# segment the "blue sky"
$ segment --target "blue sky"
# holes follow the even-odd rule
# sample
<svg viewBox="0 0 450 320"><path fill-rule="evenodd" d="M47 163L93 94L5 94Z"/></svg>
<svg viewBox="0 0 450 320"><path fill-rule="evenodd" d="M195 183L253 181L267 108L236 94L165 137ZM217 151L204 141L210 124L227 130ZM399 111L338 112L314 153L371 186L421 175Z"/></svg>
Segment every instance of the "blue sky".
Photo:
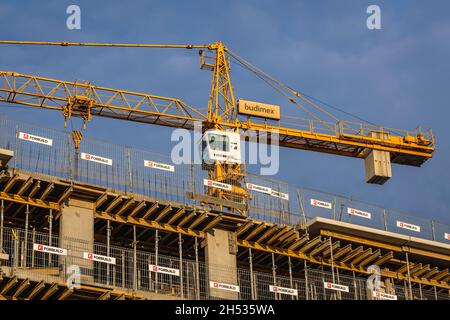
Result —
<svg viewBox="0 0 450 320"><path fill-rule="evenodd" d="M0 38L22 40L77 41L156 43L209 43L221 40L233 51L289 85L377 124L400 129L414 129L419 125L432 128L437 140L437 149L433 159L420 168L393 166L393 178L383 186L365 184L364 179L364 162L359 160L303 151L286 149L281 151L281 166L278 178L298 185L334 192L427 218L434 218L449 224L450 140L448 89L450 82L450 20L448 16L450 5L447 1L272 1L20 1L1 1L0 6ZM34 74L67 80L90 80L94 84L180 98L192 106L206 108L211 74L199 69L196 51L168 50L38 47L1 46L0 51L0 69ZM169 129L96 118L88 127L88 134L93 137L167 153L171 150ZM293 107L260 81L236 67L231 71L237 97L282 104L283 110ZM2 108L1 112L29 121L61 129L63 124L60 113ZM382 11L382 30L371 31L366 28L366 9L369 4L378 4ZM66 29L66 7L71 4L80 5L82 13L81 31Z"/></svg>

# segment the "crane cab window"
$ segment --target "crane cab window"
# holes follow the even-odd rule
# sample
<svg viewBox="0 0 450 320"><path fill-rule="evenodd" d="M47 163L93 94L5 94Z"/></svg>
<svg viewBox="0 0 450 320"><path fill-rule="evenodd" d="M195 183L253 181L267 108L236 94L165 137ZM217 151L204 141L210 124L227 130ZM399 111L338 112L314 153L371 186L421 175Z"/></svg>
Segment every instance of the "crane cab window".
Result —
<svg viewBox="0 0 450 320"><path fill-rule="evenodd" d="M219 134L214 134L210 133L208 136L208 141L209 147L213 150L228 152L229 152L230 140L228 136Z"/></svg>

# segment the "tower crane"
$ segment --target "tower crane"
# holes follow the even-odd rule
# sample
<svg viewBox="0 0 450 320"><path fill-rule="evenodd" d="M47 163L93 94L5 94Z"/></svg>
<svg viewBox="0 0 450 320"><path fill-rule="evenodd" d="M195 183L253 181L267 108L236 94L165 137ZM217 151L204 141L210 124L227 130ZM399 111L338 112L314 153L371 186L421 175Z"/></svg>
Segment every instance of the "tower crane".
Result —
<svg viewBox="0 0 450 320"><path fill-rule="evenodd" d="M435 138L431 131L406 131L381 127L369 124L340 120L304 95L274 78L228 49L222 42L201 45L187 44L150 44L15 41L0 41L3 45L31 45L101 47L122 47L199 50L201 68L213 72L206 114L179 99L98 86L87 83L72 82L0 70L0 101L44 109L60 111L65 120L75 117L81 118L86 123L96 116L192 130L197 122L202 124L204 153L211 161L203 166L208 170L209 179L218 183L208 188L208 204L235 210L231 203L240 203L242 208L247 204L250 194L243 184L245 173L245 165L240 158L240 140L250 131L258 141L262 137L269 137L268 143L277 143L283 147L305 150L363 159L366 165L366 182L382 184L391 177L391 163L418 167L431 158L435 148ZM279 106L244 100L236 100L230 76L230 63L231 59L264 81L293 104L308 114L309 118L299 118L286 115ZM325 121L311 112L310 108L332 118L334 121ZM240 213L245 214L245 209L238 209ZM213 198L223 200L216 203Z"/></svg>

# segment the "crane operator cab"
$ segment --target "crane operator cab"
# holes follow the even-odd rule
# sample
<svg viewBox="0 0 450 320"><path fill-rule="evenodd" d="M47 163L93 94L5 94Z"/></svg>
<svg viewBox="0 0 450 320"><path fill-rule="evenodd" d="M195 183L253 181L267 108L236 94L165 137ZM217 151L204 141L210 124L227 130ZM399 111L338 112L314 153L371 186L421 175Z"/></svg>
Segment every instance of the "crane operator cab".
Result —
<svg viewBox="0 0 450 320"><path fill-rule="evenodd" d="M241 163L241 149L240 142L241 144L240 134L235 132L228 131L212 130L208 130L203 134L202 143L202 160L207 164L211 164L215 161L218 161L230 163Z"/></svg>

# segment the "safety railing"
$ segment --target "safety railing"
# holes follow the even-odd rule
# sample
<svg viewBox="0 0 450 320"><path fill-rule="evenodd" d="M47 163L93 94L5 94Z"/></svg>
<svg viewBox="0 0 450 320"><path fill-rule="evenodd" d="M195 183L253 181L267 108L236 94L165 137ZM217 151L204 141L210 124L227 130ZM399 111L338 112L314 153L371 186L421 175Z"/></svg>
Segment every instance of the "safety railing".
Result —
<svg viewBox="0 0 450 320"><path fill-rule="evenodd" d="M200 164L174 164L168 156L88 138L82 140L76 154L72 139L69 133L36 126L9 119L3 116L0 119L0 147L14 150L15 154L10 167L39 174L51 175L98 185L109 188L182 203L201 205L204 196L213 197L217 196L213 191L222 195L238 208L242 207L241 194L233 192L236 181L224 179L217 185L210 181L207 172ZM270 222L288 225L298 225L314 217L322 217L397 233L446 243L450 243L450 226L436 221L413 216L353 199L348 197L305 188L298 188L283 182L248 173L239 184L252 196L246 208L249 216Z"/></svg>
<svg viewBox="0 0 450 320"><path fill-rule="evenodd" d="M271 273L253 270L248 266L237 266L207 265L206 261L187 259L183 256L179 257L157 254L132 248L113 246L98 242L90 242L74 238L60 237L30 230L27 234L23 229L4 228L1 237L4 251L10 258L0 266L0 273L32 280L80 285L91 285L131 292L160 294L184 299L283 300L357 300L372 299L371 292L367 288L367 278L340 274L338 269L319 269L308 266L302 261L293 261L296 268L287 275L280 274L276 264ZM403 285L392 285L391 289L382 288L389 294L395 295L398 300L406 299L443 300L450 300L450 293L442 292L425 287L409 287L406 280ZM339 290L327 287L331 283L339 286Z"/></svg>

